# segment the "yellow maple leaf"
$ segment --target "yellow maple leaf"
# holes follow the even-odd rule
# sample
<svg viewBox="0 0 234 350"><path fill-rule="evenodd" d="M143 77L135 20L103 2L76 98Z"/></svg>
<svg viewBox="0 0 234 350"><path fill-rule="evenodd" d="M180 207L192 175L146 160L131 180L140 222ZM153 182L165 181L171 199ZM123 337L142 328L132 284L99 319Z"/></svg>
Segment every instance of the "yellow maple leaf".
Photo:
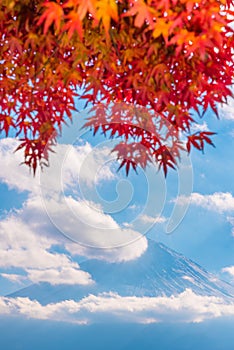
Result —
<svg viewBox="0 0 234 350"><path fill-rule="evenodd" d="M118 20L118 10L117 5L115 0L98 0L97 3L96 8L97 6L97 19L102 21L104 28L108 36L110 25L111 18L117 22Z"/></svg>

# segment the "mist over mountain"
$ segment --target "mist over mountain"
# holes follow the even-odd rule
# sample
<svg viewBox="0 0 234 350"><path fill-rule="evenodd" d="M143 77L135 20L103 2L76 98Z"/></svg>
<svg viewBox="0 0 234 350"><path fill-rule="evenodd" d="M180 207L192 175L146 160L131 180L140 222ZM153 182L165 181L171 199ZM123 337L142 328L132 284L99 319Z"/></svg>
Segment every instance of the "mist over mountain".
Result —
<svg viewBox="0 0 234 350"><path fill-rule="evenodd" d="M189 288L195 293L200 295L215 296L231 299L234 297L234 287L226 282L220 280L197 264L189 259L160 243L149 240L147 251L139 258L133 261L117 263L110 263L99 260L88 260L80 263L80 268L90 274L95 283L86 286L76 285L51 285L48 283L43 283L35 284L20 290L10 295L12 297L16 297L20 296L38 300L42 304L47 304L70 299L75 300L79 300L91 294L96 295L105 292L113 292L123 296L136 296L141 297L146 296L151 297L176 295Z"/></svg>
<svg viewBox="0 0 234 350"><path fill-rule="evenodd" d="M55 350L76 350L80 349L85 350L129 350L133 349L138 350L154 350L156 349L165 350L233 350L234 339L233 324L233 319L219 320L205 322L201 324L153 324L149 325L125 324L104 324L85 326L56 322L22 319L6 317L4 319L0 318L0 332L2 349L11 350Z"/></svg>

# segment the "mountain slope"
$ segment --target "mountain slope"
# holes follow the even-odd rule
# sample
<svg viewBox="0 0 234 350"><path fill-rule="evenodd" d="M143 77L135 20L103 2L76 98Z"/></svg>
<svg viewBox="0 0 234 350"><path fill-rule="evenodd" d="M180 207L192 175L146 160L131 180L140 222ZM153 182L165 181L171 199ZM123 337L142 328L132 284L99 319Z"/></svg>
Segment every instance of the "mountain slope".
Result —
<svg viewBox="0 0 234 350"><path fill-rule="evenodd" d="M90 286L78 286L80 285L69 286L65 285L53 286L47 283L41 283L37 285L32 285L10 295L12 297L22 296L37 300L44 304L51 302L55 302L67 299L71 299L78 300L90 294L95 294L112 291L122 296L150 296L169 295L181 293L187 288L191 288L196 294L220 296L228 299L234 297L234 287L227 283L220 280L192 261L162 244L149 240L147 251L139 258L133 261L117 263L110 263L98 260L88 260L79 264L81 269L90 273L95 283Z"/></svg>

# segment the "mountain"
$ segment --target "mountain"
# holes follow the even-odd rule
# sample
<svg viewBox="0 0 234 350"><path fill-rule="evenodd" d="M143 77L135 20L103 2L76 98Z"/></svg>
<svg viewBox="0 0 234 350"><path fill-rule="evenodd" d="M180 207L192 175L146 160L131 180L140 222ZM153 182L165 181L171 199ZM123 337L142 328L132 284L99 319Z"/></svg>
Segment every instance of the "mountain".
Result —
<svg viewBox="0 0 234 350"><path fill-rule="evenodd" d="M88 260L80 263L80 268L85 271L89 272L95 282L93 285L86 286L74 285L75 286L59 285L53 286L48 283L35 284L20 290L10 295L12 297L27 297L38 300L42 304L47 304L51 302L56 302L69 299L78 300L90 294L96 295L103 292L115 292L122 296L157 296L164 295L168 296L178 294L182 292L187 288L192 289L196 294L203 295L212 295L230 299L234 298L234 287L226 282L220 280L197 264L162 244L149 240L147 251L139 258L133 261L117 263L110 263L98 260Z"/></svg>

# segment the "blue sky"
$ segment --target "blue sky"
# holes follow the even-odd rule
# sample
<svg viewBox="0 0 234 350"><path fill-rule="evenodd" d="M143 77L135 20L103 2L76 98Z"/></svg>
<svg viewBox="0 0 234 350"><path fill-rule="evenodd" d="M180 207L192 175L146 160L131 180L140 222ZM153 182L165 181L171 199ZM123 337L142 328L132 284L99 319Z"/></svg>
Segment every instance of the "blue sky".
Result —
<svg viewBox="0 0 234 350"><path fill-rule="evenodd" d="M90 132L80 131L81 119L80 115L75 115L73 125L65 128L54 155L51 155L51 166L42 173L38 172L34 179L26 167L18 165L22 160L22 154L13 152L18 142L12 138L0 139L0 155L1 159L0 180L1 199L0 204L0 295L3 296L33 283L46 282L56 285L63 284L71 285L75 284L88 285L94 283L92 276L80 269L79 262L84 259L95 258L111 262L126 261L139 258L147 248L147 237L161 242L199 263L210 271L234 284L234 188L233 184L234 168L233 157L234 135L234 121L233 106L230 102L230 106L222 109L220 121L209 111L196 129L207 128L218 133L214 138L216 148L206 146L204 155L194 150L190 156L184 155L178 172L170 171L166 180L161 172L154 168L139 170L138 175L132 172L127 179L124 171L116 172L118 165L110 151L114 141L106 139L100 135L93 138ZM24 300L24 310L33 310L42 315L49 312L57 317L56 311L64 317L62 305L58 305L57 311L42 310L41 306L33 304L28 300ZM184 300L190 298L191 304L200 302L202 306L206 301L198 297L192 291L179 296L176 302L182 306ZM113 305L120 305L122 301L115 296L111 296ZM167 233L169 220L172 220L172 232ZM127 301L132 305L138 305L138 300L132 299ZM6 307L2 298L2 310L0 300L0 312ZM217 301L209 300L213 307ZM151 306L151 301L143 300ZM96 301L86 300L88 304ZM177 208L173 215L173 206ZM98 301L103 303L104 297ZM156 306L159 300L154 300Z"/></svg>

